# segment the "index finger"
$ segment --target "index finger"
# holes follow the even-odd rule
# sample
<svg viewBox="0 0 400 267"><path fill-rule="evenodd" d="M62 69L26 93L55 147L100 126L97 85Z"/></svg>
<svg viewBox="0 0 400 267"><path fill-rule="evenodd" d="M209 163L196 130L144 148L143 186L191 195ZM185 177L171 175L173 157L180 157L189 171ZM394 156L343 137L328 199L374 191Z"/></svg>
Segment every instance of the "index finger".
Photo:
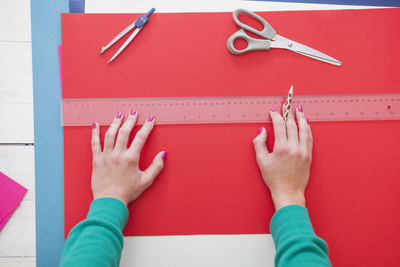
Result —
<svg viewBox="0 0 400 267"><path fill-rule="evenodd" d="M285 144L287 141L286 124L283 118L279 112L274 108L270 111L270 115L272 120L275 138L275 143L274 147L281 144Z"/></svg>
<svg viewBox="0 0 400 267"><path fill-rule="evenodd" d="M312 139L310 127L308 123L302 107L300 105L296 110L296 116L299 128L299 134L300 148L305 152L310 152L310 141L312 145Z"/></svg>

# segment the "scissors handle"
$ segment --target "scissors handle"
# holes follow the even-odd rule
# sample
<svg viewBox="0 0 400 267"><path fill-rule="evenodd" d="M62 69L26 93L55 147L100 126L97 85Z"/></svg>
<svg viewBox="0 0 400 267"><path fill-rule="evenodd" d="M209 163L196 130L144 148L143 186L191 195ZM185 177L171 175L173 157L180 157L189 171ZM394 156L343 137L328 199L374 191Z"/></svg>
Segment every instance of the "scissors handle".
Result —
<svg viewBox="0 0 400 267"><path fill-rule="evenodd" d="M227 47L229 51L233 54L238 55L247 52L255 50L269 50L269 49L271 45L271 41L262 39L256 39L251 37L247 35L243 29L240 29L232 35L229 38L227 42ZM244 39L247 43L247 47L241 50L236 49L234 46L234 41L237 39Z"/></svg>
<svg viewBox="0 0 400 267"><path fill-rule="evenodd" d="M252 12L245 9L238 9L233 12L233 19L237 25L246 30L253 33L258 35L266 39L272 39L276 34L276 32L268 22L258 15ZM238 15L242 13L246 14L254 18L258 21L264 26L263 30L259 31L250 26L243 23L238 19Z"/></svg>

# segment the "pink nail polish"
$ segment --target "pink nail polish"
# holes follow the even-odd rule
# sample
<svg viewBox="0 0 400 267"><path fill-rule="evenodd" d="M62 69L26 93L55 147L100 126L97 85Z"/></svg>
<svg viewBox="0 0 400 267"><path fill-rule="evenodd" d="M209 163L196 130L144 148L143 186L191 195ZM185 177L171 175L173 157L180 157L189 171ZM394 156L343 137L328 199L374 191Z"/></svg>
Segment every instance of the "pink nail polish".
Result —
<svg viewBox="0 0 400 267"><path fill-rule="evenodd" d="M136 114L136 109L131 109L130 114L131 116L132 114L132 116Z"/></svg>
<svg viewBox="0 0 400 267"><path fill-rule="evenodd" d="M259 134L261 134L263 130L262 126L261 128L260 126L258 133Z"/></svg>
<svg viewBox="0 0 400 267"><path fill-rule="evenodd" d="M167 152L164 152L162 155L162 159L165 160L167 156Z"/></svg>
<svg viewBox="0 0 400 267"><path fill-rule="evenodd" d="M93 122L92 127L94 130L97 126L96 122Z"/></svg>
<svg viewBox="0 0 400 267"><path fill-rule="evenodd" d="M303 110L302 106L298 106L298 110L299 112L303 112Z"/></svg>
<svg viewBox="0 0 400 267"><path fill-rule="evenodd" d="M116 115L117 120L118 119L122 117L122 112L118 112Z"/></svg>
<svg viewBox="0 0 400 267"><path fill-rule="evenodd" d="M306 120L308 125L310 123L308 117Z"/></svg>
<svg viewBox="0 0 400 267"><path fill-rule="evenodd" d="M147 120L148 121L150 122L154 120L154 116L152 115L150 115Z"/></svg>
<svg viewBox="0 0 400 267"><path fill-rule="evenodd" d="M271 110L272 112L276 112L278 110L276 108L272 108Z"/></svg>

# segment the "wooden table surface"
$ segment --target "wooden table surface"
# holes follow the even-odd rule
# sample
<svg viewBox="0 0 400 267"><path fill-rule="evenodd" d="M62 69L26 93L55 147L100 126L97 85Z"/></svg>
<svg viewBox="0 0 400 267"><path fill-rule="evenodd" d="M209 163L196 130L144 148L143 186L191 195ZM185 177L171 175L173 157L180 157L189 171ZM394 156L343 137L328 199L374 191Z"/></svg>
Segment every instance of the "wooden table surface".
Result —
<svg viewBox="0 0 400 267"><path fill-rule="evenodd" d="M14 1L3 1L0 5L0 171L27 188L28 192L18 208L0 233L0 266L14 267L21 266L36 266L35 249L35 193L34 170L34 145L32 69L31 37L30 0L16 0Z"/></svg>

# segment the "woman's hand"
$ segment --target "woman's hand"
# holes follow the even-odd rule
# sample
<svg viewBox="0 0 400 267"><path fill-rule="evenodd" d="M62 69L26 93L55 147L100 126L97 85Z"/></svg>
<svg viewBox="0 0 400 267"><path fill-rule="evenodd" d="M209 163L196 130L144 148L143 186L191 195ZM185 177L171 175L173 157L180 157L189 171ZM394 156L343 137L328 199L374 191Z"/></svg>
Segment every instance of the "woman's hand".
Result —
<svg viewBox="0 0 400 267"><path fill-rule="evenodd" d="M270 112L273 124L275 139L274 149L271 154L266 147L267 133L264 127L260 128L258 136L254 139L254 143L257 160L262 176L271 193L276 210L288 205L295 204L305 206L305 200L304 193L309 179L313 141L310 127L301 106L295 110L298 128L290 110L286 124L281 114L274 108Z"/></svg>
<svg viewBox="0 0 400 267"><path fill-rule="evenodd" d="M130 146L128 148L128 140L131 132L137 121L138 115L136 110L132 109L125 123L121 126L123 120L123 116L121 112L117 114L105 135L104 148L102 152L100 140L100 129L98 123L93 123L92 136L92 141L93 167L91 185L94 199L105 197L112 197L120 200L126 205L138 198L152 183L163 168L166 155L165 151L158 153L149 167L142 172L139 167L140 154L145 143L154 126L155 120L154 116L150 116L136 135Z"/></svg>

